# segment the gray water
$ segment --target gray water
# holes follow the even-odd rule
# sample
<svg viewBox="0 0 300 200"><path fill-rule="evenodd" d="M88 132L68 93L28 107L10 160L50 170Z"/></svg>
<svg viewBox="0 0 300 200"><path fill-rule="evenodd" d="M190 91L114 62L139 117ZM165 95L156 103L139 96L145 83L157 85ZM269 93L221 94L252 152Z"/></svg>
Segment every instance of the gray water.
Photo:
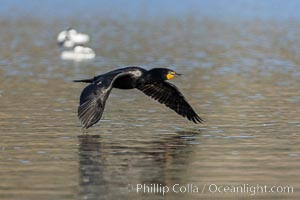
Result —
<svg viewBox="0 0 300 200"><path fill-rule="evenodd" d="M61 49L56 44L56 34L65 27L65 22L52 20L46 21L30 18L1 20L0 39L0 103L0 198L9 200L26 199L143 199L218 199L299 199L300 147L300 97L299 88L300 74L299 45L300 21L287 21L257 20L230 22L189 17L180 20L171 18L160 20L119 20L72 21L71 26L92 36L91 46L98 56L94 61L80 63L63 61L59 57ZM184 75L172 81L182 92L206 123L195 125L136 90L125 91L114 89L109 97L102 120L87 131L83 131L76 114L80 93L86 84L72 83L73 79L92 77L116 68L131 65L143 66L148 69L155 67L169 67ZM193 191L180 192L170 191L166 193L136 190L142 184L148 186L155 185L178 189L182 186L187 188L192 185ZM232 187L247 186L249 192L215 192L215 185ZM267 192L252 191L256 186L267 186ZM269 192L272 186L279 187L279 192ZM294 191L281 191L286 186L291 186Z"/></svg>

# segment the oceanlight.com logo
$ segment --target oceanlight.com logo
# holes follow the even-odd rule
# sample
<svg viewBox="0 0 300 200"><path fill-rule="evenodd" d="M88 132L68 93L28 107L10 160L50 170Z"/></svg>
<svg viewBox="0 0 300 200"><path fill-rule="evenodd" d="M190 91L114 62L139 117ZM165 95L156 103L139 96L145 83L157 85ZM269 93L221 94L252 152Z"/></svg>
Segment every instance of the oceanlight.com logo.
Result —
<svg viewBox="0 0 300 200"><path fill-rule="evenodd" d="M164 185L160 184L150 183L152 184L129 184L125 187L127 192L134 192L138 194L160 194L164 195L168 193L205 193L203 192L215 194L228 193L236 194L255 195L261 193L286 193L286 194L290 193L294 193L294 186L272 186L256 184L256 185L245 184L239 185L220 185L212 183L213 184L204 184L200 186L195 184L175 184L171 186Z"/></svg>

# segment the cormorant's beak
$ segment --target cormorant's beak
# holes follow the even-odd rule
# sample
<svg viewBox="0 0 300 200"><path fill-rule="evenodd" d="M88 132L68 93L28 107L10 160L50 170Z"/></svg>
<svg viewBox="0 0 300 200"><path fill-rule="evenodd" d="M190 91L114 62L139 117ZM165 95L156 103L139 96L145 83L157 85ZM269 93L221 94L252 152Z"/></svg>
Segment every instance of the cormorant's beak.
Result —
<svg viewBox="0 0 300 200"><path fill-rule="evenodd" d="M175 76L181 76L182 74L175 72Z"/></svg>

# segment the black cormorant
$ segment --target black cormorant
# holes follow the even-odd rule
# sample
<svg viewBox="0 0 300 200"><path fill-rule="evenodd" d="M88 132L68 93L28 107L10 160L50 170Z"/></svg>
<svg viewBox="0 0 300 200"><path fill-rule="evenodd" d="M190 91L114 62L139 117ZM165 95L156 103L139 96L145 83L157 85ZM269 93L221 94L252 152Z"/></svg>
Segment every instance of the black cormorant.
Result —
<svg viewBox="0 0 300 200"><path fill-rule="evenodd" d="M154 99L170 108L180 115L195 123L201 122L203 121L196 113L176 86L166 81L171 79L180 74L179 74L172 70L164 68L155 68L148 70L138 67L127 67L115 70L95 77L91 79L78 80L74 80L74 82L81 82L90 83L82 92L80 98L80 104L78 108L78 116L82 123L84 128L86 129L95 124L99 121L103 113L106 101L112 89L112 88L127 89L132 89L136 88Z"/></svg>

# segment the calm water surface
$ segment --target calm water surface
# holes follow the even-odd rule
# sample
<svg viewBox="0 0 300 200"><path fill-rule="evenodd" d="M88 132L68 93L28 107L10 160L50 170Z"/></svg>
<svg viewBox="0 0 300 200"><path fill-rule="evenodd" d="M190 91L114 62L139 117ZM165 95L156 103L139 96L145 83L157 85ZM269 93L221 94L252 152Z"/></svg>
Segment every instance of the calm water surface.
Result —
<svg viewBox="0 0 300 200"><path fill-rule="evenodd" d="M237 199L300 199L300 184L299 180L300 168L300 97L299 22L250 21L242 23L230 23L211 20L196 20L192 18L177 21L171 18L160 21L155 20L135 21L125 23L118 21L107 21L73 22L72 26L91 35L92 39L90 46L95 49L97 57L94 61L78 63L62 61L58 58L61 50L56 46L55 36L58 32L66 26L62 21L41 21L32 19L12 20L2 20L0 34L0 77L1 81L0 92L0 198L9 200L26 199L146 199L214 199L218 198ZM136 90L127 91L113 90L110 96L101 122L86 132L82 131L76 112L80 93L85 84L73 83L73 79L91 77L119 67L131 65L142 65L147 68L168 66L185 75L171 81L177 85L199 114L207 122L199 125L193 124ZM286 193L243 193L223 193L209 191L209 186L214 184L220 186L237 186L245 184L252 186L292 186L294 192ZM199 188L199 192L176 193L171 191L164 195L132 191L138 184L168 186L171 190L173 185L187 186L192 185Z"/></svg>

